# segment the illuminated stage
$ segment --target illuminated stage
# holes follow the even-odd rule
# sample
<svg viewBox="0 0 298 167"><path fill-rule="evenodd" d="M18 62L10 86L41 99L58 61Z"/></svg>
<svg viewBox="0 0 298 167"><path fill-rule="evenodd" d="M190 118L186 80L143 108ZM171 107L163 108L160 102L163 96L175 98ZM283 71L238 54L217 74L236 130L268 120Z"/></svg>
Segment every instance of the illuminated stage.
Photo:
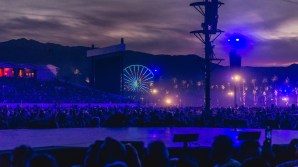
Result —
<svg viewBox="0 0 298 167"><path fill-rule="evenodd" d="M78 128L56 129L29 129L7 130L0 130L0 146L1 150L10 150L22 144L25 144L34 147L60 146L77 147L87 147L95 141L98 140L104 140L107 135L121 141L143 141L146 145L150 142L156 140L161 140L165 142L168 147L182 147L183 143L174 143L173 138L174 134L197 133L199 134L199 140L196 142L190 143L190 147L210 147L215 136L222 134L230 135L236 142L237 135L239 131L261 131L260 142L263 143L264 139L264 129L238 129L238 131L234 131L234 129L224 128L196 128L191 128ZM273 144L288 144L292 138L298 138L298 130L272 130L272 140Z"/></svg>

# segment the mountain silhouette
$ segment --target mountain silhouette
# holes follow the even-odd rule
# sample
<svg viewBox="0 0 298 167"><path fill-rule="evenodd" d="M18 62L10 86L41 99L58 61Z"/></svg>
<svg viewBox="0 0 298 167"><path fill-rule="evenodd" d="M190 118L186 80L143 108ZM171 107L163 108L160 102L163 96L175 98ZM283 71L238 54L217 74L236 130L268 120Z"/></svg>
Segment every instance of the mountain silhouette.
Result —
<svg viewBox="0 0 298 167"><path fill-rule="evenodd" d="M50 43L42 43L34 40L22 39L15 39L0 43L0 62L8 62L20 64L31 64L40 65L51 64L57 66L59 69L58 78L66 78L73 81L80 81L84 82L90 73L90 60L86 56L86 52L92 47L74 46L66 46ZM161 77L167 79L175 78L179 79L204 80L204 59L196 55L157 55L127 50L124 54L127 59L126 65L133 64L141 64L153 69L157 69L160 73ZM273 76L278 76L280 82L281 81L288 77L293 82L297 83L296 71L298 71L298 64L294 64L287 67L246 67L236 70L236 71L244 74L248 80L255 78L260 81L266 78L270 81ZM214 64L212 66L212 82L226 82L230 80L229 75L232 75L231 68ZM74 70L80 70L80 75L74 75Z"/></svg>

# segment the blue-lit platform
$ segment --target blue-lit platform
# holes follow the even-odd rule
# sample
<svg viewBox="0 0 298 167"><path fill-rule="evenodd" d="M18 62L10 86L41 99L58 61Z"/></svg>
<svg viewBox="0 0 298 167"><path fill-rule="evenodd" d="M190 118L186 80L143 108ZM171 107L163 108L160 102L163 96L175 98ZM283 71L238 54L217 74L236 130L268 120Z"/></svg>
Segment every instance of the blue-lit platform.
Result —
<svg viewBox="0 0 298 167"><path fill-rule="evenodd" d="M237 136L239 131L243 131L247 132L252 131L261 131L260 143L263 143L264 139L264 129L238 129L236 130L228 128L198 128L194 127L192 128L79 128L57 129L29 129L7 130L0 130L0 150L10 150L22 144L28 145L32 147L64 146L73 147L87 147L95 141L98 140L103 140L109 136L121 141L143 141L146 145L150 142L156 140L161 140L165 142L168 147L182 147L183 143L174 143L173 138L174 134L199 133L199 140L196 142L190 143L190 147L210 147L215 136L222 134L230 135L237 143ZM292 138L298 138L298 130L272 130L272 144L288 144Z"/></svg>

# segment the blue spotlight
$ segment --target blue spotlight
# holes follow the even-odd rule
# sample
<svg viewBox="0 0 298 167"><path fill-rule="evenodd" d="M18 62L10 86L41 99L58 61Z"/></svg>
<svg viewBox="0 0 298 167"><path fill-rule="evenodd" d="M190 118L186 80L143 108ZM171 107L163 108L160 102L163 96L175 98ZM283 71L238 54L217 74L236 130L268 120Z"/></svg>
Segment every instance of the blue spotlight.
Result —
<svg viewBox="0 0 298 167"><path fill-rule="evenodd" d="M230 45L235 49L244 49L246 46L247 45L246 38L244 35L240 34L233 34L227 39L229 40L227 40Z"/></svg>

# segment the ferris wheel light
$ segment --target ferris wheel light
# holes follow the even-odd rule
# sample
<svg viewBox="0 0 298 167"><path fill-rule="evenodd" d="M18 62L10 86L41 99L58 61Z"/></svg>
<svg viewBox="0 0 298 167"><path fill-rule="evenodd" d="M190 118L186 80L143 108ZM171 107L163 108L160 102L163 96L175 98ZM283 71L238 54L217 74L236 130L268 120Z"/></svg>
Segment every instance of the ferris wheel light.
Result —
<svg viewBox="0 0 298 167"><path fill-rule="evenodd" d="M127 67L123 70L124 89L128 91L128 92L143 93L148 93L150 90L150 86L154 85L153 84L154 75L152 71L148 68L146 66L140 65L131 65Z"/></svg>

